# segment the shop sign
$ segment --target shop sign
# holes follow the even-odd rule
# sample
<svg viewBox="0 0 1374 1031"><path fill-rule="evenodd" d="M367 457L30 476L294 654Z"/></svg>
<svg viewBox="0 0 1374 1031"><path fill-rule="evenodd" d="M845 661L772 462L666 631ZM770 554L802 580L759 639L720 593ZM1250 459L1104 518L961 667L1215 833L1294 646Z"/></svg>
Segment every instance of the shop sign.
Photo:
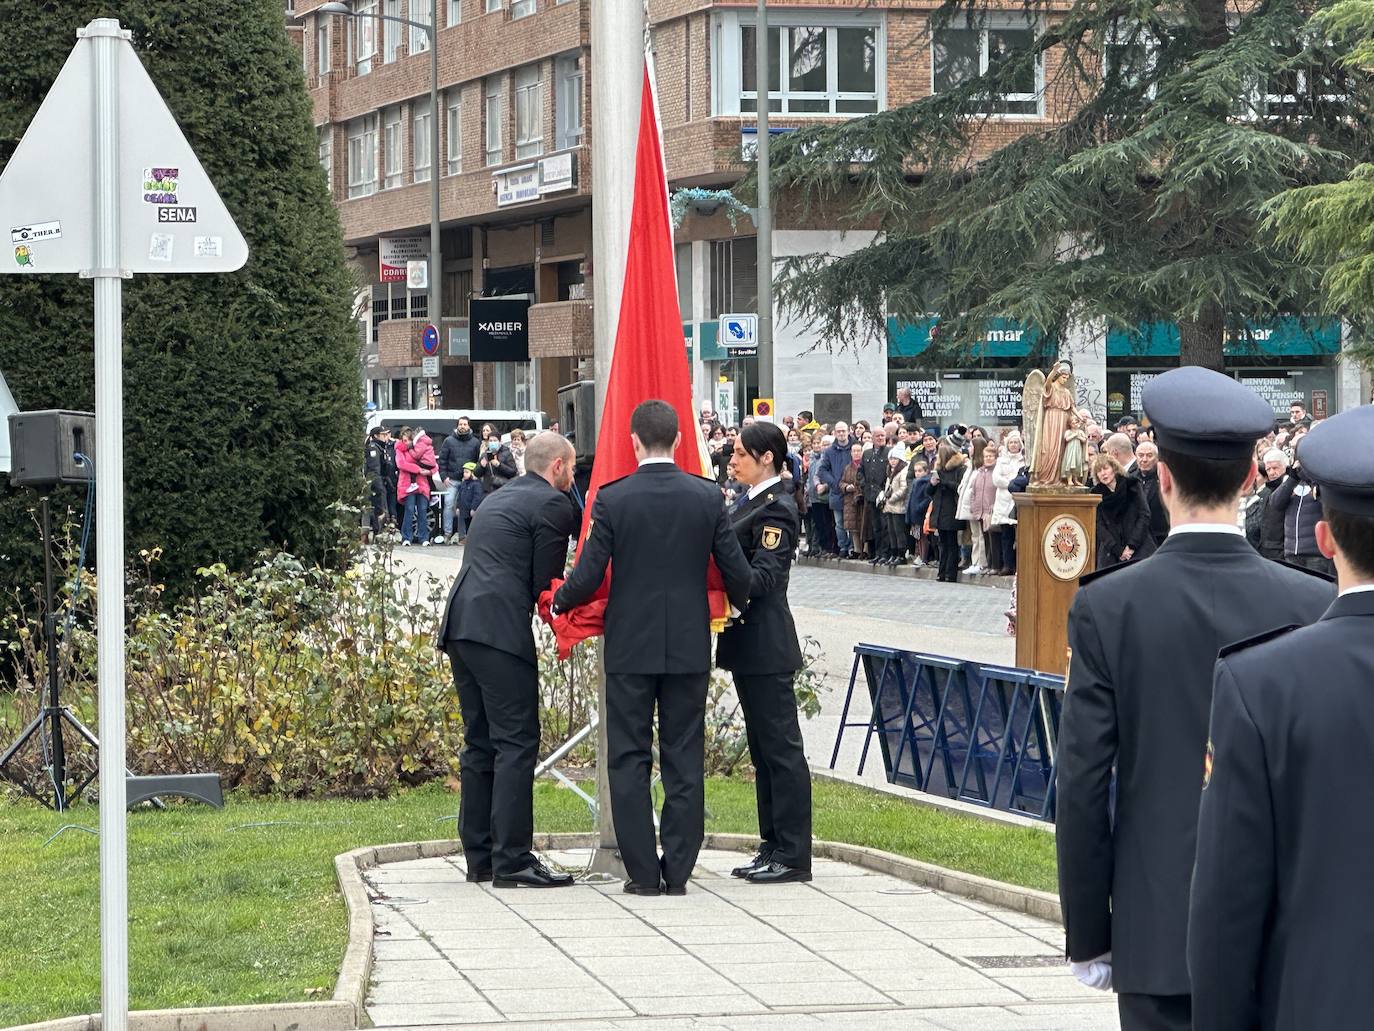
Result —
<svg viewBox="0 0 1374 1031"><path fill-rule="evenodd" d="M504 170L494 175L498 208L537 200L540 194L539 167L537 163Z"/></svg>
<svg viewBox="0 0 1374 1031"><path fill-rule="evenodd" d="M1311 391L1311 414L1314 419L1319 420L1327 418L1329 414L1329 393L1325 388Z"/></svg>
<svg viewBox="0 0 1374 1031"><path fill-rule="evenodd" d="M429 241L427 237L382 237L378 239L379 255L379 283L407 283L408 262L426 260L429 252Z"/></svg>
<svg viewBox="0 0 1374 1031"><path fill-rule="evenodd" d="M565 153L550 156L541 160L539 166L540 178L538 190L539 196L573 189L576 185L577 162L575 153L570 151Z"/></svg>
<svg viewBox="0 0 1374 1031"><path fill-rule="evenodd" d="M936 420L942 425L957 421L961 413L963 399L959 393L945 392L942 381L935 379L914 379L910 380L898 379L895 385L896 389L909 388L913 398L919 408L924 421Z"/></svg>
<svg viewBox="0 0 1374 1031"><path fill-rule="evenodd" d="M981 420L1020 420L1023 414L1022 407L1022 397L1024 384L1015 380L998 379L978 381L979 415Z"/></svg>
<svg viewBox="0 0 1374 1031"><path fill-rule="evenodd" d="M1306 392L1298 386L1287 376L1260 376L1252 378L1243 376L1240 381L1252 389L1271 405L1276 415L1287 416L1290 405L1295 402L1307 405Z"/></svg>
<svg viewBox="0 0 1374 1031"><path fill-rule="evenodd" d="M1262 356L1294 356L1339 353L1341 341L1340 320L1284 316L1265 322L1248 322L1244 329L1227 330L1224 352L1227 357ZM1159 357L1176 356L1180 353L1179 332L1176 324L1169 322L1141 323L1135 330L1110 329L1107 338L1108 357Z"/></svg>
<svg viewBox="0 0 1374 1031"><path fill-rule="evenodd" d="M983 336L973 344L972 353L973 357L1025 357L1040 337L1039 331L1009 319L994 319L989 324ZM915 357L924 353L939 336L939 318L933 315L914 323L901 323L894 318L888 318L888 357Z"/></svg>
<svg viewBox="0 0 1374 1031"><path fill-rule="evenodd" d="M470 332L470 354L472 362L529 362L529 302L527 298L498 298L473 298L470 302L469 322Z"/></svg>

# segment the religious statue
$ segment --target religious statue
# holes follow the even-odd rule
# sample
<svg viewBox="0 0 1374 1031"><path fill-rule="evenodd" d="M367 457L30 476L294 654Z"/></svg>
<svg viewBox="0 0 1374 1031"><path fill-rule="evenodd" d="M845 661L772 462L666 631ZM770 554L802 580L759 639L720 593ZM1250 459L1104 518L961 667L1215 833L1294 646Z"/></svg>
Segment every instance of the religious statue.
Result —
<svg viewBox="0 0 1374 1031"><path fill-rule="evenodd" d="M1063 483L1070 487L1084 487L1087 476L1087 435L1081 424L1077 413L1070 415L1068 430L1064 433L1064 447L1060 470Z"/></svg>
<svg viewBox="0 0 1374 1031"><path fill-rule="evenodd" d="M1069 487L1083 489L1083 475L1070 479L1066 474L1066 450L1078 440L1070 441L1071 421L1075 420L1075 389L1072 370L1067 362L1057 362L1047 376L1038 370L1031 371L1023 388L1023 436L1029 447L1030 484L1032 488L1048 489ZM1085 452L1080 444L1079 456ZM1080 456L1075 462L1083 462Z"/></svg>

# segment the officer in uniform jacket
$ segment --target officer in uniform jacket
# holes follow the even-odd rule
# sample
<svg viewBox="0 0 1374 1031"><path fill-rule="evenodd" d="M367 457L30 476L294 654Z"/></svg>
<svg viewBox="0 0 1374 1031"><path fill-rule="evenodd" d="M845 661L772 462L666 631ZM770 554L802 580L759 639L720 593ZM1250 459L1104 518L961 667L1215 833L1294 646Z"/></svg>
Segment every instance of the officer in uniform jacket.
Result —
<svg viewBox="0 0 1374 1031"><path fill-rule="evenodd" d="M486 499L471 522L461 569L453 585L436 640L449 656L464 722L459 825L470 881L495 880L495 887L553 887L572 883L571 878L548 870L531 852L533 831L532 794L540 731L538 676L532 617L539 596L565 569L570 538L578 532L578 510L564 492L571 486L574 457L571 443L553 432L536 435L526 451L527 473Z"/></svg>
<svg viewBox="0 0 1374 1031"><path fill-rule="evenodd" d="M742 610L748 605L751 572L729 520L718 484L684 472L672 460L680 437L675 409L663 401L649 400L636 407L631 420L632 440L641 465L635 474L602 486L595 495L588 534L574 569L553 598L553 611L560 614L589 600L600 587L609 565L614 564L604 622L609 782L617 844L630 879L626 892L656 896L663 882L671 894L683 893L704 837L704 718L710 667L710 614L706 579L709 559L714 558L733 606ZM654 705L658 704L660 764L665 795L660 824L663 857L661 865L655 843L650 779Z"/></svg>
<svg viewBox="0 0 1374 1031"><path fill-rule="evenodd" d="M1374 918L1374 832L1363 806L1374 777L1374 461L1361 444L1374 434L1374 407L1365 406L1319 422L1297 448L1307 474L1322 490L1325 510L1316 534L1323 554L1335 557L1341 594L1318 622L1304 628L1289 627L1226 649L1217 665L1192 888L1188 954L1194 997L1194 1026L1200 1031L1360 1028L1374 1023L1374 981L1370 975L1371 922Z"/></svg>
<svg viewBox="0 0 1374 1031"><path fill-rule="evenodd" d="M748 608L718 638L717 665L732 672L745 721L748 746L756 773L755 782L761 844L753 860L735 869L732 874L755 883L782 883L811 880L811 782L801 734L793 681L803 661L786 593L801 521L793 499L784 491L780 477L787 441L778 426L759 422L743 428L734 445L734 475L751 486L732 509L732 526L752 570Z"/></svg>
<svg viewBox="0 0 1374 1031"><path fill-rule="evenodd" d="M1154 556L1084 577L1069 616L1070 667L1059 737L1056 836L1060 893L1069 960L1084 983L1116 989L1123 1030L1190 1027L1190 985L1186 957L1189 886L1195 850L1198 803L1216 657L1224 646L1276 626L1316 620L1331 601L1333 587L1321 576L1264 560L1248 544L1234 521L1239 496L1254 478L1253 446L1273 422L1269 404L1235 380L1196 366L1171 370L1148 384L1142 401L1160 447L1161 499L1170 507L1172 530ZM1109 808L1109 787L1116 766L1115 814ZM1230 480L1225 497L1217 497L1217 483Z"/></svg>

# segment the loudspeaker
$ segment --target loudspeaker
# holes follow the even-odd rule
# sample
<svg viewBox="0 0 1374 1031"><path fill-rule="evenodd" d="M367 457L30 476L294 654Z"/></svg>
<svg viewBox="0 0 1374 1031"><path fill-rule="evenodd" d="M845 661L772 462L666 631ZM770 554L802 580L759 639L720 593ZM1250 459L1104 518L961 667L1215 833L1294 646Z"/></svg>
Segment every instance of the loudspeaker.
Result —
<svg viewBox="0 0 1374 1031"><path fill-rule="evenodd" d="M594 456L596 447L596 422L594 384L590 381L582 380L558 389L558 419L562 432L573 443L577 458L589 460Z"/></svg>
<svg viewBox="0 0 1374 1031"><path fill-rule="evenodd" d="M11 481L12 485L38 487L65 484L85 484L94 478L95 442L94 418L93 414L58 410L12 413L9 420L12 455ZM79 453L89 457L92 462L81 462L75 456Z"/></svg>

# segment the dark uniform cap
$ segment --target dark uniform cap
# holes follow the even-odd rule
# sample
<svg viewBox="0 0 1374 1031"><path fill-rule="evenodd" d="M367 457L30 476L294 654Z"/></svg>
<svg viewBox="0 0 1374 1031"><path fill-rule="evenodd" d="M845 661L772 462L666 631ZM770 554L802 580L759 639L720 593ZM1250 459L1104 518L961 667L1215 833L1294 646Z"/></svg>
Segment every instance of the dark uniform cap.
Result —
<svg viewBox="0 0 1374 1031"><path fill-rule="evenodd" d="M1374 405L1365 405L1317 422L1299 442L1296 454L1305 476L1319 486L1323 505L1339 512L1361 516L1374 516L1374 454L1367 445L1374 432Z"/></svg>
<svg viewBox="0 0 1374 1031"><path fill-rule="evenodd" d="M1196 366L1185 366L1165 372L1147 384L1142 393L1142 408L1152 427L1157 447L1193 457L1218 460L1240 459L1252 456L1255 442L1273 429L1275 418L1272 406L1252 390L1228 376Z"/></svg>

